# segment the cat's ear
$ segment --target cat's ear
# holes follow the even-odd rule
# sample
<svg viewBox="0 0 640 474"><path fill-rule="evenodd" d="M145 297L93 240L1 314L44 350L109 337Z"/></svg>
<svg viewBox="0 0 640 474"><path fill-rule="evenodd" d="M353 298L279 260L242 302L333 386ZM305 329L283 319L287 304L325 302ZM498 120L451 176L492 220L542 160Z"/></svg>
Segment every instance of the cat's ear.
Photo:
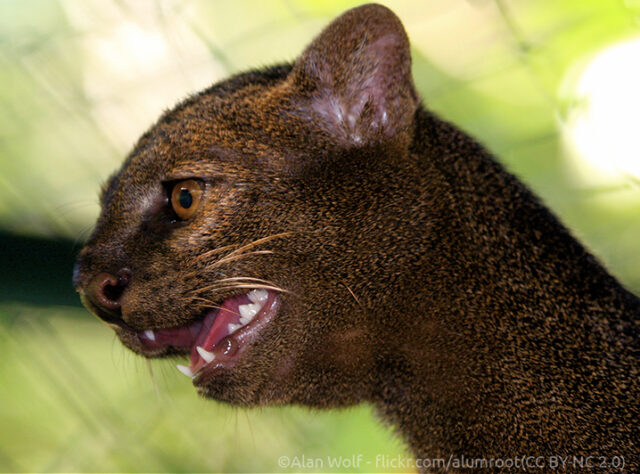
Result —
<svg viewBox="0 0 640 474"><path fill-rule="evenodd" d="M318 125L323 131L346 146L361 146L390 139L406 128L410 124L419 101L411 78L411 62L408 38L398 17L385 6L370 4L349 10L333 21L308 47L294 65L291 77L295 83L297 97L296 112L301 113Z"/></svg>

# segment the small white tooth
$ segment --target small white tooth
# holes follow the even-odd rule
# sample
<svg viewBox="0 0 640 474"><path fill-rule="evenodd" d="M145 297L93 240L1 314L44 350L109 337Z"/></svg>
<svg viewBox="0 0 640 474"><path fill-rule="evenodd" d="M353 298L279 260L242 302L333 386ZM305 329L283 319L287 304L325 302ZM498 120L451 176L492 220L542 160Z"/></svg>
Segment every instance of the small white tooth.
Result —
<svg viewBox="0 0 640 474"><path fill-rule="evenodd" d="M242 327L242 325L240 324L236 324L230 323L228 324L228 328L229 334L230 334L234 332L238 329Z"/></svg>
<svg viewBox="0 0 640 474"><path fill-rule="evenodd" d="M176 367L180 372L189 377L193 377L194 375L189 367L182 365L178 364Z"/></svg>
<svg viewBox="0 0 640 474"><path fill-rule="evenodd" d="M264 304L268 298L268 291L263 289L255 289L251 291L250 291L247 296L252 303L257 303Z"/></svg>
<svg viewBox="0 0 640 474"><path fill-rule="evenodd" d="M145 337L152 341L155 341L156 339L155 335L153 330L145 330L144 333Z"/></svg>
<svg viewBox="0 0 640 474"><path fill-rule="evenodd" d="M202 347L197 345L196 349L198 353L206 363L208 363L212 362L215 358L215 354L206 350Z"/></svg>
<svg viewBox="0 0 640 474"><path fill-rule="evenodd" d="M258 303L253 304L249 304L239 305L238 309L242 318L250 320L258 313L262 306Z"/></svg>
<svg viewBox="0 0 640 474"><path fill-rule="evenodd" d="M244 318L242 316L239 320L241 325L247 325L253 319L249 318Z"/></svg>

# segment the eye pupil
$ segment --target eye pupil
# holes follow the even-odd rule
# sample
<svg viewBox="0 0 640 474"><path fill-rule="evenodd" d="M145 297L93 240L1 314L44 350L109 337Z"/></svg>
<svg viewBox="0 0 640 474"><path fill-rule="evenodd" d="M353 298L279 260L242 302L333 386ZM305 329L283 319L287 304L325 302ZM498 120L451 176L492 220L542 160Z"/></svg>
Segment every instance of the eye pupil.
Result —
<svg viewBox="0 0 640 474"><path fill-rule="evenodd" d="M188 189L182 188L184 189L181 189L179 194L178 201L180 206L185 209L189 209L192 206L193 202L193 198L191 193Z"/></svg>

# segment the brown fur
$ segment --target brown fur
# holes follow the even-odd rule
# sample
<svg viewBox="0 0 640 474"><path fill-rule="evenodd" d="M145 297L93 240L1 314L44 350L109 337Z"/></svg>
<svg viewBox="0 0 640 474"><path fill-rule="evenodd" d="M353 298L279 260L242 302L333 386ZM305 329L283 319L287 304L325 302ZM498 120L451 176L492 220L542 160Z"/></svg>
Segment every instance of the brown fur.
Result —
<svg viewBox="0 0 640 474"><path fill-rule="evenodd" d="M234 368L197 383L201 395L238 405L299 404L323 408L370 402L396 427L418 457L549 455L623 456L630 471L639 470L640 373L639 300L624 289L517 180L496 163L481 146L419 105L411 78L408 42L399 20L383 6L367 5L349 11L330 24L294 64L241 74L197 94L164 115L141 139L122 167L106 185L96 229L79 256L75 283L88 307L111 323L127 346L150 357L171 353L145 353L131 330L170 327L198 320L206 309L241 290L212 288L198 295L211 303L193 298L192 291L234 276L264 278L284 289L281 311ZM187 223L170 224L163 182L194 176L206 180L205 200L196 217ZM131 274L117 311L104 310L91 296L92 283L102 271L116 276L125 267ZM228 248L282 233L252 249L272 251L217 263Z"/></svg>

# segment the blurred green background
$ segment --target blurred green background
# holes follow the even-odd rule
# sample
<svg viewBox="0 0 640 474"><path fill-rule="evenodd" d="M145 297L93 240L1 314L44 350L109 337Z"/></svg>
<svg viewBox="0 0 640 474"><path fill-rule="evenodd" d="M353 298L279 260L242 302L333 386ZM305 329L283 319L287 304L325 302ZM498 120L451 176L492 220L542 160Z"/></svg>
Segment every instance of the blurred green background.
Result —
<svg viewBox="0 0 640 474"><path fill-rule="evenodd" d="M69 283L73 260L97 215L97 189L159 113L186 95L245 68L292 60L321 28L342 11L363 2L283 0L258 1L124 0L1 0L0 5L0 313L0 471L280 471L279 456L321 457L359 454L374 461L376 454L406 455L391 431L378 424L368 406L330 413L288 408L243 411L198 399L188 380L169 362L147 362L123 349L110 331L81 307ZM401 0L384 2L402 18L412 42L415 81L427 106L483 141L504 165L535 190L585 244L631 289L640 293L640 201L637 134L640 124L637 84L630 79L640 77L640 0ZM352 471L388 470L365 463Z"/></svg>

